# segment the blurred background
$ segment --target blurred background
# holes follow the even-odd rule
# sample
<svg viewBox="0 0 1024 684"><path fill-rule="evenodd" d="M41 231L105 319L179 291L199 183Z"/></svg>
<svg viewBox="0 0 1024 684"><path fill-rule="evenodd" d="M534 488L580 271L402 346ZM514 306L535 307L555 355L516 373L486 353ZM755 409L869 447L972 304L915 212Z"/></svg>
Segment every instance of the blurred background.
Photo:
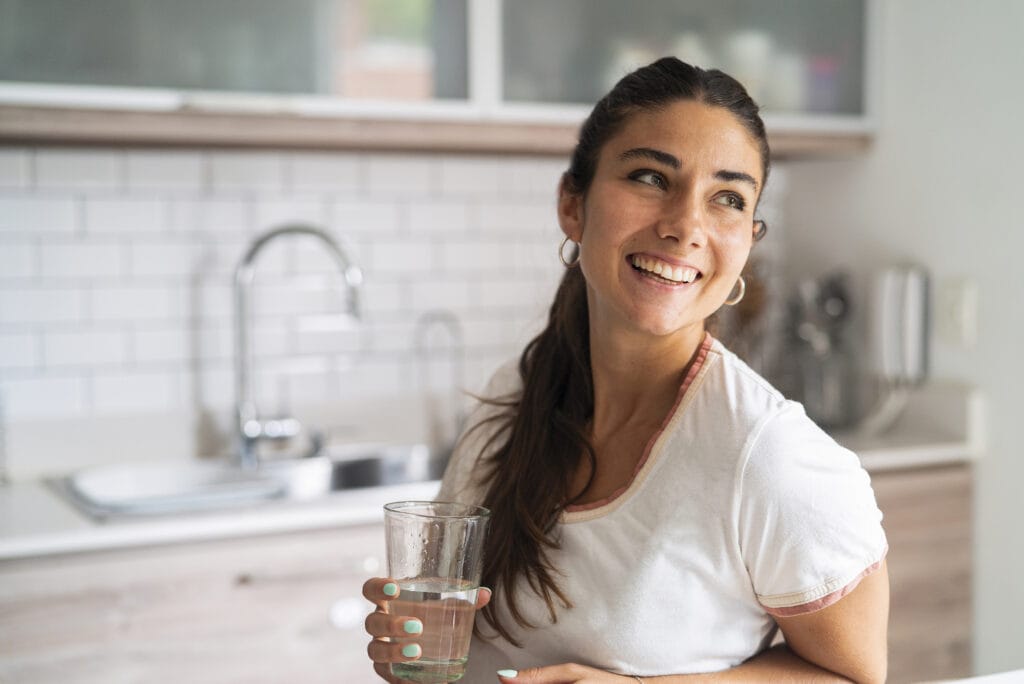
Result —
<svg viewBox="0 0 1024 684"><path fill-rule="evenodd" d="M916 681L1024 669L1019 618L1024 609L1024 514L1016 390L1024 376L1018 345L1024 337L1024 281L1013 273L1024 243L1016 228L1015 161L1023 157L1022 104L1024 4L1011 0L652 0L628 4L607 0L91 0L0 0L0 681L279 681L282 673L312 681L366 681L359 584L381 570L380 503L430 495L473 392L540 329L561 271L555 189L588 107L629 70L667 54L739 77L764 109L774 163L759 211L771 228L751 256L746 299L714 320L714 332L863 459L871 473L892 545L891 681Z"/></svg>

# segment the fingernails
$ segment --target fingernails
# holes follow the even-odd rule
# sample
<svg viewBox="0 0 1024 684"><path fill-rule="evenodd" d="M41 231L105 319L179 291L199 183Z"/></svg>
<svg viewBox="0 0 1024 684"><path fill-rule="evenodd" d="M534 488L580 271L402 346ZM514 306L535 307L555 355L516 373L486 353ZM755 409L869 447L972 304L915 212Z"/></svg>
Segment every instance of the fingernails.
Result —
<svg viewBox="0 0 1024 684"><path fill-rule="evenodd" d="M397 584L389 582L383 586L382 590L385 595L390 596L396 596L399 590Z"/></svg>
<svg viewBox="0 0 1024 684"><path fill-rule="evenodd" d="M512 678L517 677L519 671L512 669L503 669L497 671L497 676L507 678Z"/></svg>
<svg viewBox="0 0 1024 684"><path fill-rule="evenodd" d="M402 652L403 656L409 658L415 658L421 656L421 647L417 644L408 644L402 647Z"/></svg>
<svg viewBox="0 0 1024 684"><path fill-rule="evenodd" d="M416 619L410 619L405 622L403 626L404 631L408 634L420 634L423 629L422 623Z"/></svg>

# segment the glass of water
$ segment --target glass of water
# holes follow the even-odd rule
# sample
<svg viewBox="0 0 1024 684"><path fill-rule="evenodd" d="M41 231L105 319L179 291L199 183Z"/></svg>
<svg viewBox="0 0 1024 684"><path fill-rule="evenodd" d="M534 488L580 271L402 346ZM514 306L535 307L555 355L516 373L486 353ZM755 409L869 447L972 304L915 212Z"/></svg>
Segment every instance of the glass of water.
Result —
<svg viewBox="0 0 1024 684"><path fill-rule="evenodd" d="M423 633L413 639L422 647L422 656L415 661L391 664L391 671L397 677L411 681L432 684L459 680L464 675L475 618L477 594L482 570L483 543L490 514L484 507L448 502L403 501L385 504L385 535L389 577L399 584L399 597L389 602L388 613L417 617L423 624Z"/></svg>

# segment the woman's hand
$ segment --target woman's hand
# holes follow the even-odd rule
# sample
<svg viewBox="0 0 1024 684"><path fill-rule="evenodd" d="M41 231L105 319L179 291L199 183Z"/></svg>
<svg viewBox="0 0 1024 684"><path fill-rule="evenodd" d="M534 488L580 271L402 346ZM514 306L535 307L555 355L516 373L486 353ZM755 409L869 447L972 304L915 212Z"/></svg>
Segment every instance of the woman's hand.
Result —
<svg viewBox="0 0 1024 684"><path fill-rule="evenodd" d="M368 647L368 655L374 663L374 669L380 677L392 684L407 681L396 678L391 672L390 663L415 661L422 655L422 649L419 642L423 635L423 622L415 616L394 615L389 613L389 602L399 597L400 591L397 583L393 580L385 578L373 578L363 584L363 596L376 605L376 610L368 615L365 622L365 629L373 638ZM491 590L483 587L478 591L476 607L477 611L487 605L491 597Z"/></svg>
<svg viewBox="0 0 1024 684"><path fill-rule="evenodd" d="M498 677L500 682L507 684L637 684L637 680L631 676L614 674L593 668L573 663L529 669L520 671L513 676L505 676L500 673L512 671L499 671Z"/></svg>

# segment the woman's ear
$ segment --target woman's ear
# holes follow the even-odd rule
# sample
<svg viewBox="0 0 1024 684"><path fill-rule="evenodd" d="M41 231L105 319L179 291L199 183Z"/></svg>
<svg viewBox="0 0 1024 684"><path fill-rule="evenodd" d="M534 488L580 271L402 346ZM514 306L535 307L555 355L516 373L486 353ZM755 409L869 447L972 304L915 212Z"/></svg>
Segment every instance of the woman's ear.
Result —
<svg viewBox="0 0 1024 684"><path fill-rule="evenodd" d="M571 240L578 243L582 240L583 228L583 195L573 191L564 174L559 185L558 200L558 216L559 224L564 234Z"/></svg>

